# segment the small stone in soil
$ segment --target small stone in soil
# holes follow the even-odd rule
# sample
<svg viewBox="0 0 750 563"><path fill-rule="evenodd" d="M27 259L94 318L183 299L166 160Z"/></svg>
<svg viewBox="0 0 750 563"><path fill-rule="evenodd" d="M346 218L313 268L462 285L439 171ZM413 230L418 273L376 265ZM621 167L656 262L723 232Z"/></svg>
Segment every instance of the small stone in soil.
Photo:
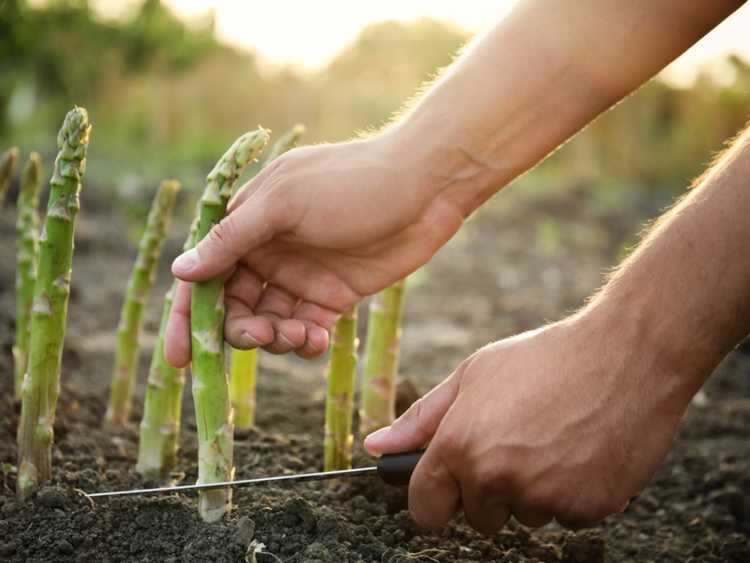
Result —
<svg viewBox="0 0 750 563"><path fill-rule="evenodd" d="M255 522L248 517L243 517L238 521L236 534L235 536L236 542L247 547L253 539L255 531Z"/></svg>
<svg viewBox="0 0 750 563"><path fill-rule="evenodd" d="M67 555L74 553L74 548L71 543L66 540L61 540L57 545L57 551L62 554Z"/></svg>
<svg viewBox="0 0 750 563"><path fill-rule="evenodd" d="M40 490L37 495L37 499L40 504L48 508L64 508L66 500L66 498L63 492L53 487L45 487Z"/></svg>

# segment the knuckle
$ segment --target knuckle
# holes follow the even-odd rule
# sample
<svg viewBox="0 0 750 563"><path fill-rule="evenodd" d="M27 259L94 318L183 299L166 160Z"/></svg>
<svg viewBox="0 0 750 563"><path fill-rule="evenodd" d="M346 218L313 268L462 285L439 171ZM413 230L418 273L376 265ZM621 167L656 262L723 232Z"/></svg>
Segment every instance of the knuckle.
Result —
<svg viewBox="0 0 750 563"><path fill-rule="evenodd" d="M235 214L229 214L218 223L209 231L207 239L212 245L220 246L230 253L235 254L232 249L232 245L239 240L237 220Z"/></svg>
<svg viewBox="0 0 750 563"><path fill-rule="evenodd" d="M405 426L415 426L418 428L422 428L424 423L424 398L419 398L393 423L394 427L399 428Z"/></svg>
<svg viewBox="0 0 750 563"><path fill-rule="evenodd" d="M465 458L461 442L461 438L458 431L450 427L441 428L431 443L430 447L435 449L440 453L440 457L445 461L456 460L461 460Z"/></svg>

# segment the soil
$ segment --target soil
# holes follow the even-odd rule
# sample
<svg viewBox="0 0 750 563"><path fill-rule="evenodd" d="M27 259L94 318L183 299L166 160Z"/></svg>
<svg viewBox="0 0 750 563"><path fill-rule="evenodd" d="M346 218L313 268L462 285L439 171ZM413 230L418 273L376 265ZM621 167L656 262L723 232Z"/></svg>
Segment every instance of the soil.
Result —
<svg viewBox="0 0 750 563"><path fill-rule="evenodd" d="M139 386L132 426L112 434L102 428L120 299L135 250L122 220L112 216L105 203L84 200L84 211L79 222L62 389L55 428L54 480L25 502L15 498L16 431L20 407L12 398L13 270L0 271L0 368L5 375L0 381L0 561L82 561L433 562L437 561L570 562L637 561L750 562L750 357L740 350L730 355L692 405L673 449L652 483L626 511L589 530L569 532L553 524L533 532L513 523L493 537L481 537L459 519L440 532L424 532L408 519L405 490L385 486L373 477L328 485L322 482L235 490L234 509L224 521L207 526L196 515L194 495L126 497L93 502L82 493L156 485L134 473L143 380ZM402 374L423 393L474 349L487 342L559 317L574 307L599 283L601 270L614 262L621 244L638 229L639 222L570 200L570 194L520 197L513 192L481 213L412 281L408 295L403 339ZM238 478L319 470L322 464L323 364L263 354L260 364L258 429L237 435L235 458ZM191 484L196 478L196 440L189 385L185 398L180 463L172 481ZM168 275L164 266L146 318L140 373L145 374ZM5 264L14 264L12 219L7 213L1 224L0 257ZM165 249L165 263L179 251L178 232ZM357 450L354 465L371 464L366 455Z"/></svg>

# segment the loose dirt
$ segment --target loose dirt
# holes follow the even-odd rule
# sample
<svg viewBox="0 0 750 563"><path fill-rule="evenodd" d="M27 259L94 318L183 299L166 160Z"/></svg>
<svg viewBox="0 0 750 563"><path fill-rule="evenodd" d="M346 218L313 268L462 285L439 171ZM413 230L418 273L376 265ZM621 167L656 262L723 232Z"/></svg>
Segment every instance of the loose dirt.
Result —
<svg viewBox="0 0 750 563"><path fill-rule="evenodd" d="M135 250L122 234L125 226L101 212L89 216L84 212L79 228L62 390L55 429L54 481L24 502L15 498L16 431L20 406L12 400L11 347L13 319L13 267L0 272L0 367L5 375L0 381L0 561L389 562L481 561L594 563L603 561L750 562L750 357L739 351L729 356L691 408L675 445L653 482L622 515L615 516L593 529L573 533L552 525L533 532L513 523L493 537L481 537L460 520L439 532L420 531L408 519L405 490L385 486L373 477L328 485L322 482L235 490L233 511L224 521L207 526L196 516L194 495L122 498L92 502L82 492L158 485L141 479L134 471L143 380L140 384L132 426L114 434L103 431L102 424L120 299ZM526 200L484 211L413 281L408 297L403 343L403 374L423 393L481 344L555 318L577 305L598 283L601 268L613 262L620 240L604 233L636 231L636 224L611 228L615 218L583 208L549 209ZM322 464L323 364L262 355L258 429L237 435L235 458L238 478L319 470ZM196 481L196 445L192 401L188 391L185 398L180 463L172 481L186 484ZM140 376L145 374L168 275L164 267L146 319ZM1 225L0 258L6 264L14 264L12 225L8 216ZM562 220L556 240L545 226L552 212ZM179 232L164 252L167 259L179 252ZM355 465L372 463L363 452L356 452Z"/></svg>

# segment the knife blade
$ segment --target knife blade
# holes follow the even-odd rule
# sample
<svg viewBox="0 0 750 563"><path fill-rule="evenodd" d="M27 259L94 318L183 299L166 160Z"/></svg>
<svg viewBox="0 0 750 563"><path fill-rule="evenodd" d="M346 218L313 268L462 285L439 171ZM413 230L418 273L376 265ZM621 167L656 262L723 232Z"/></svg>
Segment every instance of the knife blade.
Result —
<svg viewBox="0 0 750 563"><path fill-rule="evenodd" d="M263 477L206 484L180 485L174 486L89 493L85 493L87 497L92 498L154 494L162 494L206 490L287 482L298 482L369 476L378 475L385 483L395 486L407 485L414 469L425 450L393 454L384 454L378 460L377 465L352 469Z"/></svg>

